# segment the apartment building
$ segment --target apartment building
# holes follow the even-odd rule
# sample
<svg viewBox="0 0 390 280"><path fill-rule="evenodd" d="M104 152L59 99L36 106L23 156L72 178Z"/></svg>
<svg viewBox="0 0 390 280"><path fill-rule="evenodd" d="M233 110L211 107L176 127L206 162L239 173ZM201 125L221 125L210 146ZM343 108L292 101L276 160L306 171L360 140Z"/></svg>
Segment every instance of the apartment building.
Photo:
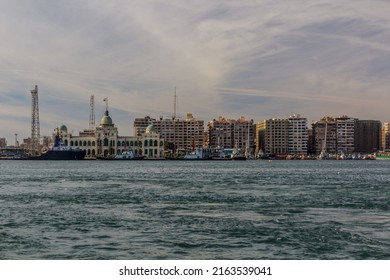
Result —
<svg viewBox="0 0 390 280"><path fill-rule="evenodd" d="M214 148L239 149L243 152L248 152L249 154L253 154L255 150L255 126L253 120L248 120L242 116L239 119L235 120L224 118L221 115L218 119L214 119L208 122L208 137L209 147Z"/></svg>
<svg viewBox="0 0 390 280"><path fill-rule="evenodd" d="M382 139L381 144L382 151L386 152L390 152L390 123L384 123L382 128L381 139Z"/></svg>
<svg viewBox="0 0 390 280"><path fill-rule="evenodd" d="M136 118L134 122L134 134L140 136L150 124L153 124L155 128L157 133L161 135L161 137L167 145L174 145L174 150L179 151L188 152L193 150L198 147L202 147L203 145L204 121L194 118L192 114L188 112L186 118L165 118L161 117L157 120L148 116L144 118Z"/></svg>
<svg viewBox="0 0 390 280"><path fill-rule="evenodd" d="M337 140L337 154L351 154L355 152L355 123L358 119L347 117L349 116L341 116L343 117L336 118Z"/></svg>
<svg viewBox="0 0 390 280"><path fill-rule="evenodd" d="M291 155L307 155L308 149L308 137L307 118L303 118L298 114L290 116L288 120L289 121L288 136L288 153Z"/></svg>
<svg viewBox="0 0 390 280"><path fill-rule="evenodd" d="M382 149L381 144L381 133L382 125L380 121L376 120L356 120L355 125L355 152L360 153L374 153L379 151Z"/></svg>
<svg viewBox="0 0 390 280"><path fill-rule="evenodd" d="M337 130L336 119L331 117L324 117L317 121L312 124L313 138L313 142L315 149L315 153L319 154L322 151L324 151L331 154L335 154L337 151Z"/></svg>
<svg viewBox="0 0 390 280"><path fill-rule="evenodd" d="M268 155L287 155L289 151L289 119L277 119L273 118L273 119L264 120L256 124L256 149L257 153L263 152Z"/></svg>

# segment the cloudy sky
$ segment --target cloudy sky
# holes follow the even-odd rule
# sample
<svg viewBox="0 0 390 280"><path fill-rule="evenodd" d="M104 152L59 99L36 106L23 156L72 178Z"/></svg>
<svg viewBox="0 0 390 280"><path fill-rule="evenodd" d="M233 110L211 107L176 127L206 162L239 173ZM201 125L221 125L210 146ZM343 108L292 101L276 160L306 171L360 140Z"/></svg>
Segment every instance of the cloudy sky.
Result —
<svg viewBox="0 0 390 280"><path fill-rule="evenodd" d="M309 123L326 115L334 116L347 115L363 119L390 120L390 1L382 0L190 0L135 0L131 1L65 0L0 0L0 137L6 137L11 145L16 132L20 138L31 136L31 89L37 84L39 88L39 99L41 135L50 135L55 127L63 123L75 134L89 125L89 95L95 94L96 119L98 123L104 112L103 98L109 97L109 111L121 135L132 135L134 117L155 116L172 116L174 88L177 88L179 114L183 116L188 112L205 121L222 116L235 119L242 116L259 121L266 118L283 117L298 113L308 118Z"/></svg>

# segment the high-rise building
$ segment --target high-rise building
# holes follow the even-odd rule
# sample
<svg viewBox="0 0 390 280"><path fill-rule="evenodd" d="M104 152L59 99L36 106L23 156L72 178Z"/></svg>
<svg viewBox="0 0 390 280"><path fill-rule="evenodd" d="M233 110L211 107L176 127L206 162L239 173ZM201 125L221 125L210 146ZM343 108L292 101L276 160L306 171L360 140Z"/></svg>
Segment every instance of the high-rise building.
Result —
<svg viewBox="0 0 390 280"><path fill-rule="evenodd" d="M349 116L344 116L336 118L337 140L337 154L351 154L355 152L355 123L357 119L348 117Z"/></svg>
<svg viewBox="0 0 390 280"><path fill-rule="evenodd" d="M141 134L145 132L146 128L150 125L154 123L156 123L156 119L147 116L143 118L136 118L134 121L133 126L134 132L134 136L141 136ZM162 119L163 118L159 119L162 120Z"/></svg>
<svg viewBox="0 0 390 280"><path fill-rule="evenodd" d="M329 117L324 117L317 121L313 123L312 122L313 138L315 149L315 153L319 154L323 151L327 153L334 154L337 152L337 129L336 122L335 118Z"/></svg>
<svg viewBox="0 0 390 280"><path fill-rule="evenodd" d="M289 124L288 141L289 141L288 148L288 153L291 155L306 155L308 150L308 136L307 119L302 117L298 113L297 115L293 115L289 117L288 122L289 120Z"/></svg>
<svg viewBox="0 0 390 280"><path fill-rule="evenodd" d="M382 147L382 151L386 152L390 152L390 123L384 123L382 129L382 142L381 140Z"/></svg>
<svg viewBox="0 0 390 280"><path fill-rule="evenodd" d="M209 147L212 148L234 148L233 134L233 130L232 121L229 119L224 118L220 116L217 120L215 119L212 120L208 122L208 131Z"/></svg>
<svg viewBox="0 0 390 280"><path fill-rule="evenodd" d="M376 120L356 120L355 125L355 152L360 153L374 153L381 150L381 130L382 126L380 121Z"/></svg>
<svg viewBox="0 0 390 280"><path fill-rule="evenodd" d="M257 123L256 128L256 138L257 148L256 146L257 153L262 152L268 155L287 155L289 151L289 119L277 119L273 118L273 119L264 120Z"/></svg>
<svg viewBox="0 0 390 280"><path fill-rule="evenodd" d="M188 113L185 119L179 118L168 118L164 119L162 117L158 120L148 117L135 119L134 124L134 135L141 135L150 124L153 124L156 130L156 133L160 134L161 138L164 140L167 145L174 145L174 149L177 151L184 151L188 152L193 150L198 147L202 147L203 145L204 121L202 120L195 119L191 113Z"/></svg>
<svg viewBox="0 0 390 280"><path fill-rule="evenodd" d="M218 119L214 119L208 122L208 131L209 147L212 148L237 149L250 154L253 154L255 149L255 126L253 120L248 120L243 116L236 120L228 119L224 118L220 116Z"/></svg>

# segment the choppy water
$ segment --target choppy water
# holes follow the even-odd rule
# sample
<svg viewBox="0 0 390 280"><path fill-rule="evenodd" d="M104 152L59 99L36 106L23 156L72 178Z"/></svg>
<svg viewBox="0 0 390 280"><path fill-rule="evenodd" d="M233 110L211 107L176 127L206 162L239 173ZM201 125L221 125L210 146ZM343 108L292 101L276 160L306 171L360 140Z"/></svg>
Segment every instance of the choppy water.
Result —
<svg viewBox="0 0 390 280"><path fill-rule="evenodd" d="M207 162L185 161L128 161L112 162L98 161L60 162L0 161L0 259L390 259L390 161L263 161L227 162L211 161Z"/></svg>

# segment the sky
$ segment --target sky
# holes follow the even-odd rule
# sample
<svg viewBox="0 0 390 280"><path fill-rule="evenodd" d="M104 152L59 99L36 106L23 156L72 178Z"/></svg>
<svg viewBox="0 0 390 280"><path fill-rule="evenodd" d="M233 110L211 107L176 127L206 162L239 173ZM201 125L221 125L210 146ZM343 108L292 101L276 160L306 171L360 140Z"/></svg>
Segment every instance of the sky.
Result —
<svg viewBox="0 0 390 280"><path fill-rule="evenodd" d="M64 124L75 134L89 127L90 95L95 95L95 116L98 124L105 111L104 97L108 97L109 112L121 135L133 135L133 120L147 115L155 118L172 116L175 87L178 99L177 114L183 117L189 112L206 122L219 116L234 119L244 116L257 122L269 118L283 118L300 113L310 124L323 116L346 116L390 122L390 0L243 0L237 1L221 0L135 0L131 1L65 0L0 0L0 137L6 137L9 145L14 143L14 134L18 133L18 140L31 136L31 89L38 85L41 135L50 135L57 126Z"/></svg>

